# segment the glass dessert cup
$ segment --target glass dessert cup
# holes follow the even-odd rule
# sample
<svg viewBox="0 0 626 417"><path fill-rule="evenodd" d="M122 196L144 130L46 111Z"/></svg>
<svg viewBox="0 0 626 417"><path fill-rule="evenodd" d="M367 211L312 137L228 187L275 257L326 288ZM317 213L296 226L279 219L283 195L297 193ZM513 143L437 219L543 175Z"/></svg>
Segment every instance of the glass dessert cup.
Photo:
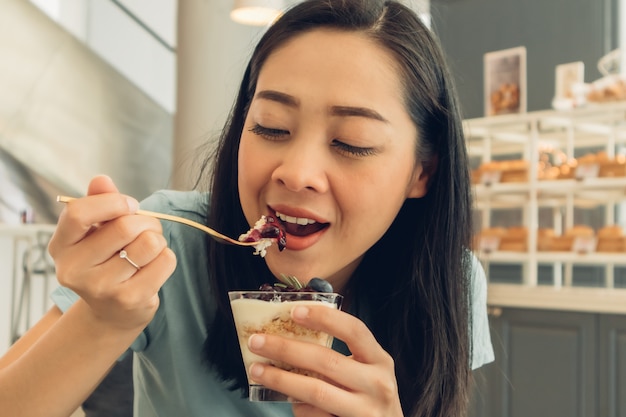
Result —
<svg viewBox="0 0 626 417"><path fill-rule="evenodd" d="M312 372L294 367L282 362L270 360L250 352L248 345L248 339L253 334L271 334L330 347L333 340L332 336L320 331L312 330L296 324L291 319L291 310L297 305L323 305L330 308L340 309L343 297L336 293L326 293L306 291L298 292L242 291L231 291L229 295L230 302L244 365L247 373L252 363L257 362L269 364L289 371L306 375L315 376ZM288 402L292 400L282 393L272 390L254 382L248 374L249 390L249 401L256 401Z"/></svg>

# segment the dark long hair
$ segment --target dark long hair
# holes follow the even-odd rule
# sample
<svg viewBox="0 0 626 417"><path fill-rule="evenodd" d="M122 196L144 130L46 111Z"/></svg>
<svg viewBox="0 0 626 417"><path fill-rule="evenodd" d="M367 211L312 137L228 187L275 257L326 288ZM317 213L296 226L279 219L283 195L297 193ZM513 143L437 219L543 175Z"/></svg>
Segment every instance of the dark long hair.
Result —
<svg viewBox="0 0 626 417"><path fill-rule="evenodd" d="M417 128L416 160L432 173L427 194L423 198L407 200L387 232L365 255L346 288L361 303L368 306L371 316L367 323L380 343L394 358L401 402L406 416L445 417L465 415L469 396L471 343L470 282L471 193L468 162L455 90L440 47L433 34L410 9L395 1L357 0L308 0L294 6L267 30L254 51L243 77L236 101L218 144L211 185L211 209L207 222L231 235L237 235L248 228L239 200L238 187L238 149L246 115L255 91L259 71L270 54L287 41L301 33L323 27L366 34L392 54L403 85L406 108ZM210 303L215 303L217 312L209 326L205 349L207 361L233 388L246 389L246 378L237 343L226 291L233 289L256 288L264 282L274 280L263 259L231 246L217 244L209 239Z"/></svg>

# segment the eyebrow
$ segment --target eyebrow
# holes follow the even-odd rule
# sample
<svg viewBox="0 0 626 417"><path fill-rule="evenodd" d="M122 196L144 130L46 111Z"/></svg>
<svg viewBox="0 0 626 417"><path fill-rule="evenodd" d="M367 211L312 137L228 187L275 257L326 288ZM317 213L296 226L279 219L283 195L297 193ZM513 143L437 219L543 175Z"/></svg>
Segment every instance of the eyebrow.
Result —
<svg viewBox="0 0 626 417"><path fill-rule="evenodd" d="M263 90L256 93L256 98L268 100L277 102L283 104L287 106L296 108L299 107L299 100L292 96L287 94L272 90Z"/></svg>
<svg viewBox="0 0 626 417"><path fill-rule="evenodd" d="M351 116L362 117L376 120L388 123L387 119L384 118L381 114L374 110L369 108L360 107L344 106L332 106L331 109L331 114L341 116Z"/></svg>
<svg viewBox="0 0 626 417"><path fill-rule="evenodd" d="M330 114L333 115L347 117L361 117L389 123L381 114L374 110L369 108L354 106L332 106L330 109ZM287 106L295 108L299 107L300 103L298 99L288 94L272 90L263 90L256 93L256 98L267 100L274 101Z"/></svg>

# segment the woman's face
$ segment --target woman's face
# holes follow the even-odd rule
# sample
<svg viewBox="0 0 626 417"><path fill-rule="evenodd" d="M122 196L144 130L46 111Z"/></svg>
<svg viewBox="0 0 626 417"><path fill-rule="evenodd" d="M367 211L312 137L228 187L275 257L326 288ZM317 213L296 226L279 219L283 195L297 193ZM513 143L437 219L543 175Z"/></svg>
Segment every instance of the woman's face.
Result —
<svg viewBox="0 0 626 417"><path fill-rule="evenodd" d="M275 244L269 248L266 261L272 273L294 275L304 282L315 276L328 279L337 291L341 289L366 252L387 230L406 199L425 195L427 179L414 157L418 133L404 106L402 87L391 54L361 34L331 30L315 30L296 37L272 53L263 65L242 134L239 152L239 188L241 203L247 220L252 226L264 213L281 219L287 233L287 248L280 253Z"/></svg>

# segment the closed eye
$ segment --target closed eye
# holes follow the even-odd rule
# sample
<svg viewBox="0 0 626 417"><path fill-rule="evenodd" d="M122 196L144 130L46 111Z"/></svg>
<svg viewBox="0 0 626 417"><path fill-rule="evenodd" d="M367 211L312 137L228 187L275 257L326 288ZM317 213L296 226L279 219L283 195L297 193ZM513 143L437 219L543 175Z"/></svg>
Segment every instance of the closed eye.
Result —
<svg viewBox="0 0 626 417"><path fill-rule="evenodd" d="M364 157L376 154L376 149L372 147L359 147L347 144L343 142L334 139L331 145L335 148L340 152L348 156L357 157Z"/></svg>
<svg viewBox="0 0 626 417"><path fill-rule="evenodd" d="M283 136L287 135L291 132L285 130L270 128L268 128L258 124L256 124L248 130L253 133L266 139L272 140L276 140Z"/></svg>

